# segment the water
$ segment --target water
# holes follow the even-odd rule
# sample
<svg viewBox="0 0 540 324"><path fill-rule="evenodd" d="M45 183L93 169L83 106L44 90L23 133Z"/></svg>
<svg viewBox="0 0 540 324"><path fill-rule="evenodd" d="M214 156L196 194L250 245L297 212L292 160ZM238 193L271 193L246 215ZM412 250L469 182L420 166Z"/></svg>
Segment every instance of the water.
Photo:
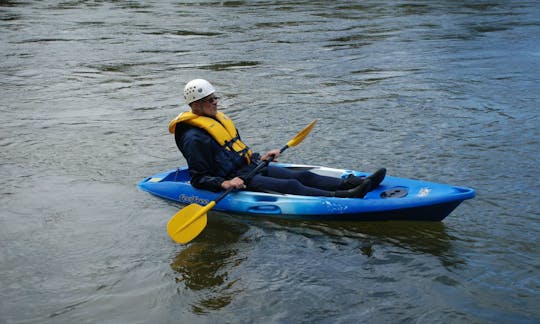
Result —
<svg viewBox="0 0 540 324"><path fill-rule="evenodd" d="M539 322L540 316L538 177L540 78L540 7L536 1L477 1L241 1L187 2L165 1L0 1L0 115L0 174L3 180L0 198L0 323L138 322L183 323L242 322L501 322ZM181 89L186 82L199 76L210 80L219 90L221 108L233 117L245 141L258 152L280 147L314 118L320 122L304 143L286 152L281 161L366 170L384 166L392 175L474 187L479 196L466 202L441 223L342 223L296 222L212 213L205 232L188 246L172 244L165 231L166 222L180 208L137 190L136 184L141 178L185 163L167 131L167 122L187 107L181 104Z"/></svg>

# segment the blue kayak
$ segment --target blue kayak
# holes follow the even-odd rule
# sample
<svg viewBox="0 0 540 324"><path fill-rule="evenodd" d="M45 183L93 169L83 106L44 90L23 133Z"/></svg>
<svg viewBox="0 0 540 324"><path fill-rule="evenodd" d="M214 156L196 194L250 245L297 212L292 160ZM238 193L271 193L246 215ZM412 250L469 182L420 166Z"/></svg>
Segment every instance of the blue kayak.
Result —
<svg viewBox="0 0 540 324"><path fill-rule="evenodd" d="M363 198L344 198L307 196L247 191L234 191L218 202L213 209L228 213L273 216L292 219L316 220L363 221L394 220L408 220L441 221L453 211L463 200L475 198L475 192L472 188L461 187L410 179L387 176L378 188L370 192ZM190 183L190 177L187 167L182 167L177 169L159 173L144 179L138 184L139 188L161 198L184 204L196 203L203 206L216 199L221 194L193 188ZM366 176L370 173L316 166L291 164L273 163L279 166L296 169L306 170L322 175L344 178L351 173L357 176Z"/></svg>

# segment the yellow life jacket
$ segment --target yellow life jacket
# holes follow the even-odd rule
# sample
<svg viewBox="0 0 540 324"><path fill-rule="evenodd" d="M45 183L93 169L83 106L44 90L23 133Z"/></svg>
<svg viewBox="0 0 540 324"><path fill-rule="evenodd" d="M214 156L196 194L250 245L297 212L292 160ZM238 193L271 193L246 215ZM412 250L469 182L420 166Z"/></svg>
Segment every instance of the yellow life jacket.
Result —
<svg viewBox="0 0 540 324"><path fill-rule="evenodd" d="M221 146L228 150L236 152L247 160L250 165L252 152L240 139L239 135L233 121L222 112L217 112L216 119L204 116L200 116L190 112L183 112L175 118L169 123L169 132L175 134L176 125L180 123L186 123L190 125L195 126L204 130L211 135L213 139L217 141Z"/></svg>

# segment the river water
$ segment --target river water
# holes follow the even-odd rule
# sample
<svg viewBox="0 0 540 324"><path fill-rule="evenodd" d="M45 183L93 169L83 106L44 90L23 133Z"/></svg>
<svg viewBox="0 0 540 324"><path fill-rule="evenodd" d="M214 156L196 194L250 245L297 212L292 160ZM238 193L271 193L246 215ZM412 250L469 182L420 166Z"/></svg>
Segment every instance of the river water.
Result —
<svg viewBox="0 0 540 324"><path fill-rule="evenodd" d="M0 190L0 323L208 323L237 322L292 323L413 322L538 323L540 319L539 186L540 131L540 6L536 0L430 1L275 1L5 1L0 1L0 175L5 183ZM258 152L280 147L313 119L320 121L305 142L283 154L281 161L372 171L384 165L390 174L476 188L477 197L464 203L441 223L387 222L354 223L291 221L210 213L208 227L189 245L175 245L168 237L164 226L180 207L137 190L136 183L147 176L185 164L167 129L168 121L187 108L181 101L181 89L188 80L200 77L210 80L218 90L221 110L233 117L245 141Z"/></svg>

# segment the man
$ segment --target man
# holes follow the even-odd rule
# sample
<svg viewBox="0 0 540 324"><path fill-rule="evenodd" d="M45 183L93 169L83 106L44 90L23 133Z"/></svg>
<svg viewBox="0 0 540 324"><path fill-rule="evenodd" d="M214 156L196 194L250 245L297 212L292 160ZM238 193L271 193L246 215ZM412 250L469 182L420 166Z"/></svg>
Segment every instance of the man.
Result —
<svg viewBox="0 0 540 324"><path fill-rule="evenodd" d="M239 190L266 191L300 195L351 198L363 198L367 192L377 187L385 177L386 170L382 168L367 178L353 176L343 179L317 175L308 171L298 171L272 165L263 168L261 172L250 179L244 177L261 161L273 156L275 162L279 154L279 149L272 150L260 157L258 153L253 153L246 144L242 142L234 123L224 114L217 109L218 99L214 94L216 89L207 81L202 79L196 79L187 83L184 89L184 97L186 102L190 107L192 111L182 113L170 122L169 131L175 134L175 140L178 147L187 161L191 177L191 184L196 188L214 191L226 190L232 187Z"/></svg>

